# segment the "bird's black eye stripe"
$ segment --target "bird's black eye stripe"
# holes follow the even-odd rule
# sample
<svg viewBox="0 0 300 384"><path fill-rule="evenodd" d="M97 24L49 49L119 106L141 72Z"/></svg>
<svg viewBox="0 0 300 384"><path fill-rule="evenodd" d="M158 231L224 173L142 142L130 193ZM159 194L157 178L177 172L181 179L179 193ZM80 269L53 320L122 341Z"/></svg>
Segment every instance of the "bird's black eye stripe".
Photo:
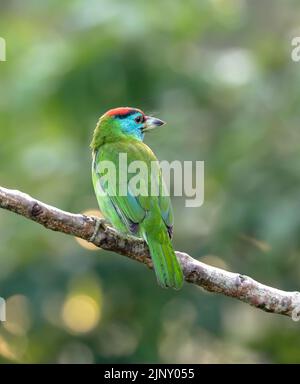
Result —
<svg viewBox="0 0 300 384"><path fill-rule="evenodd" d="M135 114L137 112L134 110L131 111L125 114L117 114L112 117L120 119L125 119L131 115Z"/></svg>

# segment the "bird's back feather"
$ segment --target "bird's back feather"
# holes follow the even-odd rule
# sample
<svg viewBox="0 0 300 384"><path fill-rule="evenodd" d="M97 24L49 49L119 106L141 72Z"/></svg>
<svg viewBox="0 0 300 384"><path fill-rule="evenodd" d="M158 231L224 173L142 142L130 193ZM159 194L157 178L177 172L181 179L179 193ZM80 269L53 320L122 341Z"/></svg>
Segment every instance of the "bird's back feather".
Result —
<svg viewBox="0 0 300 384"><path fill-rule="evenodd" d="M181 268L177 259L170 240L169 235L172 231L173 223L173 218L171 202L169 196L164 195L164 186L160 170L158 170L156 178L151 177L151 165L159 167L156 157L148 146L142 142L130 139L132 140L121 140L117 142L110 142L103 145L94 153L93 168L93 183L100 208L104 215L115 227L121 231L134 234L144 238L149 247L154 267L158 281L161 286L167 287L180 288L183 281L183 276ZM119 153L127 154L128 165L133 161L140 160L145 164L148 170L148 180L142 180L147 184L148 190L148 195L144 196L140 195L136 196L130 189L129 183L134 174L127 173L127 178L122 177L119 165ZM102 182L103 176L99 170L99 165L104 161L110 161L116 165L116 179L118 183L126 183L123 187L127 191L125 195L121 195L118 188L110 188L106 183ZM156 187L159 192L157 196L151 194L153 183L157 183Z"/></svg>

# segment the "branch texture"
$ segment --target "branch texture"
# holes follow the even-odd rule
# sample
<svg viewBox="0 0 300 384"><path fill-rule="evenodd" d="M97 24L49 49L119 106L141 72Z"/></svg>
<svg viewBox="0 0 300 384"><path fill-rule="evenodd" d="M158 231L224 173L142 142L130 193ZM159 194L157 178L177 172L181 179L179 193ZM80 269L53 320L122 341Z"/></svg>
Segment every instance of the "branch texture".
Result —
<svg viewBox="0 0 300 384"><path fill-rule="evenodd" d="M0 187L0 207L23 216L40 224L47 228L84 239L103 249L115 252L145 264L152 269L152 263L147 245L143 240L122 234L107 225L104 219L66 212L41 202L24 193ZM199 286L210 292L220 293L240 300L265 311L289 316L297 322L300 318L300 292L288 292L264 285L247 276L226 271L200 262L183 252L176 252L182 266L186 281Z"/></svg>

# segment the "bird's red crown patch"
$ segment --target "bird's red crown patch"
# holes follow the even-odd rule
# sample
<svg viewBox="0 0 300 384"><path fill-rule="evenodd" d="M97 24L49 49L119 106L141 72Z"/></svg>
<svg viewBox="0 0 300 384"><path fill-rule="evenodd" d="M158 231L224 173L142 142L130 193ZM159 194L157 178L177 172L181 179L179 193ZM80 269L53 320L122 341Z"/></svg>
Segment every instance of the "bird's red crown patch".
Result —
<svg viewBox="0 0 300 384"><path fill-rule="evenodd" d="M139 109L127 107L120 107L118 108L112 109L106 112L105 115L113 117L114 116L124 116L124 117L132 114L138 112L142 113L144 116L144 113Z"/></svg>

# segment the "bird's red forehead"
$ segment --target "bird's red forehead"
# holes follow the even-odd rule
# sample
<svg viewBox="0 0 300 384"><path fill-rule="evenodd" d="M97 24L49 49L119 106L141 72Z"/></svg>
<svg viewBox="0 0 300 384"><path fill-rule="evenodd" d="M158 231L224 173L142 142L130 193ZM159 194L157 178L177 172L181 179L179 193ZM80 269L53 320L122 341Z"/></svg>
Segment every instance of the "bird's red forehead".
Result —
<svg viewBox="0 0 300 384"><path fill-rule="evenodd" d="M112 109L106 112L105 115L113 117L114 116L128 116L135 113L139 112L144 115L144 113L139 109L127 107L120 107L118 108Z"/></svg>

